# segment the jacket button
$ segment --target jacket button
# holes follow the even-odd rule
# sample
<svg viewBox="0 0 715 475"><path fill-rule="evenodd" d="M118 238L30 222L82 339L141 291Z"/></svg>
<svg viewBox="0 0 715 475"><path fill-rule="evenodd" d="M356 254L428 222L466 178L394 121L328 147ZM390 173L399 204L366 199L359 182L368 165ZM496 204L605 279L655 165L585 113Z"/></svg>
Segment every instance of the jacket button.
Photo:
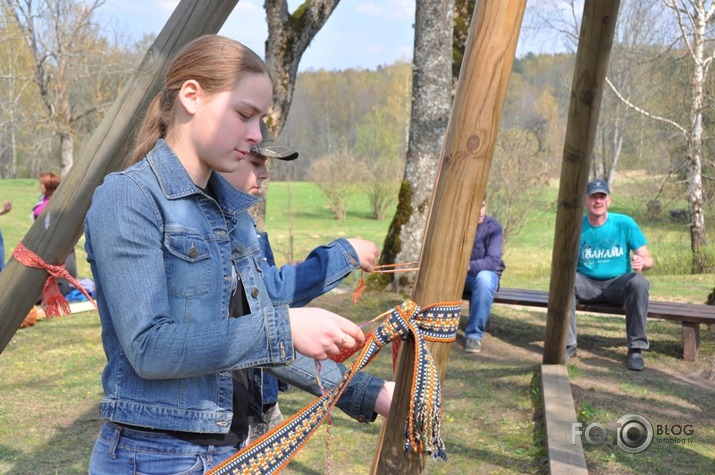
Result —
<svg viewBox="0 0 715 475"><path fill-rule="evenodd" d="M365 423L366 419L364 415L361 415L357 417L357 421L361 423Z"/></svg>
<svg viewBox="0 0 715 475"><path fill-rule="evenodd" d="M251 296L254 298L257 298L259 294L259 290L257 288L253 288L251 292Z"/></svg>
<svg viewBox="0 0 715 475"><path fill-rule="evenodd" d="M236 247L236 251L239 253L243 253L244 251L244 247L240 244L239 243Z"/></svg>
<svg viewBox="0 0 715 475"><path fill-rule="evenodd" d="M189 257L193 258L197 257L198 253L198 252L196 248L192 246L189 251Z"/></svg>

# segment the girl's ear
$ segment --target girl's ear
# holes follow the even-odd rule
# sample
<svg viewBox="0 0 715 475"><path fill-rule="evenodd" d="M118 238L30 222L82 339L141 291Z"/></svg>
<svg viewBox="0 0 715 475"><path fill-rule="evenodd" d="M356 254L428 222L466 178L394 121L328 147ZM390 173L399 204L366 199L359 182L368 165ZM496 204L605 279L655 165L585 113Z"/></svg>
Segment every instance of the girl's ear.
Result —
<svg viewBox="0 0 715 475"><path fill-rule="evenodd" d="M197 103L201 95L202 90L198 82L192 79L193 80L188 80L183 83L179 91L178 96L179 102L186 111L188 113L192 115L197 111Z"/></svg>

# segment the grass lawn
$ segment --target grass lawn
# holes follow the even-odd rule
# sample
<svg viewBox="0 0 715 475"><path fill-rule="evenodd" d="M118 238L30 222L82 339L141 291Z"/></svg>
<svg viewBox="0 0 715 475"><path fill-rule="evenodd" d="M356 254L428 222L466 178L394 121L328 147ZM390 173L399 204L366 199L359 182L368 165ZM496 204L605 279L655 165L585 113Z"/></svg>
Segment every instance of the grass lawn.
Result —
<svg viewBox="0 0 715 475"><path fill-rule="evenodd" d="M690 474L715 473L715 331L701 326L702 344L699 360L691 364L681 359L679 325L665 321L648 322L652 349L646 353L646 370L640 373L627 372L623 365L624 322L622 318L585 315L579 316L580 356L568 365L576 408L584 425L595 422L611 427L624 413L640 414L659 426L692 426L692 441L678 444L659 442L640 454L626 454L610 440L603 445L584 447L590 473L651 474L681 473ZM448 462L427 460L423 474L547 474L539 369L545 328L545 312L497 304L493 310L482 354L468 355L461 350L462 336L453 344L443 388L443 433L448 455ZM41 320L34 327L17 332L0 357L0 473L67 474L86 473L87 462L100 422L96 406L102 395L100 380L104 360L96 311L50 320ZM356 194L345 222L332 221L318 188L306 183L272 183L266 224L279 261L289 260L291 244L296 258L316 245L340 236L360 236L381 243L390 220L369 220L366 201ZM382 423L358 424L336 411L329 441L326 426L321 427L284 473L313 475L327 472L327 457L335 474L368 474ZM555 195L549 196L507 247L503 286L548 289L554 217L549 202ZM30 211L39 193L36 180L0 180L0 199L12 199L14 210L0 219L7 257L31 224ZM336 292L323 297L316 303L362 323L402 301L401 295L367 291L356 305L349 301L356 279L354 275ZM652 272L649 276L653 299L703 302L715 284L715 275L689 275ZM642 224L658 263L663 255L674 262L689 249L684 230L665 222ZM281 396L281 411L288 416L303 407L312 398L293 389ZM391 372L391 352L386 348L366 370L389 379ZM644 205L637 198L623 196L613 207L636 215ZM90 276L80 241L77 248L80 277Z"/></svg>

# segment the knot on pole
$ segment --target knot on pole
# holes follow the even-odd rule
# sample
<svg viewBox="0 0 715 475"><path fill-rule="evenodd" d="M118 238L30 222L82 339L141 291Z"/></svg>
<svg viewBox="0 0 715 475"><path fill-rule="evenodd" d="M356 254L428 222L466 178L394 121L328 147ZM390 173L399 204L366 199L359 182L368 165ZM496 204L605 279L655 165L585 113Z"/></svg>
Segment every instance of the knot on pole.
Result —
<svg viewBox="0 0 715 475"><path fill-rule="evenodd" d="M91 303L96 304L88 293L79 283L65 268L65 264L55 265L47 264L44 260L21 243L19 243L13 252L13 256L17 261L26 266L45 270L50 274L44 283L43 290L42 307L45 313L48 318L57 317L62 315L66 315L71 313L70 305L60 291L57 282L57 278L65 278L77 289L81 291Z"/></svg>

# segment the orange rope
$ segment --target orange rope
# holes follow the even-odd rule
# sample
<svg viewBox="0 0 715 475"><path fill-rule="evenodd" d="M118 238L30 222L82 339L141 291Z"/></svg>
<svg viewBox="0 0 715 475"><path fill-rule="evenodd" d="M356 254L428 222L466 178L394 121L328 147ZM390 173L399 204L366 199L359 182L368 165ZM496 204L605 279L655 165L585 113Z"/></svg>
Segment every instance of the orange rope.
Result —
<svg viewBox="0 0 715 475"><path fill-rule="evenodd" d="M379 265L375 266L373 271L369 272L372 273L389 274L394 273L411 272L419 270L418 262L410 262L406 263L399 263ZM357 303L361 296L365 288L364 270L361 269L360 276L353 295L353 304Z"/></svg>
<svg viewBox="0 0 715 475"><path fill-rule="evenodd" d="M30 250L21 243L19 243L13 252L13 256L17 261L26 266L46 270L49 274L43 287L42 307L47 317L50 318L70 314L71 312L70 305L60 291L57 282L57 278L65 278L77 289L81 291L96 308L96 304L89 294L65 268L65 264L57 265L52 265L48 264L36 254Z"/></svg>

